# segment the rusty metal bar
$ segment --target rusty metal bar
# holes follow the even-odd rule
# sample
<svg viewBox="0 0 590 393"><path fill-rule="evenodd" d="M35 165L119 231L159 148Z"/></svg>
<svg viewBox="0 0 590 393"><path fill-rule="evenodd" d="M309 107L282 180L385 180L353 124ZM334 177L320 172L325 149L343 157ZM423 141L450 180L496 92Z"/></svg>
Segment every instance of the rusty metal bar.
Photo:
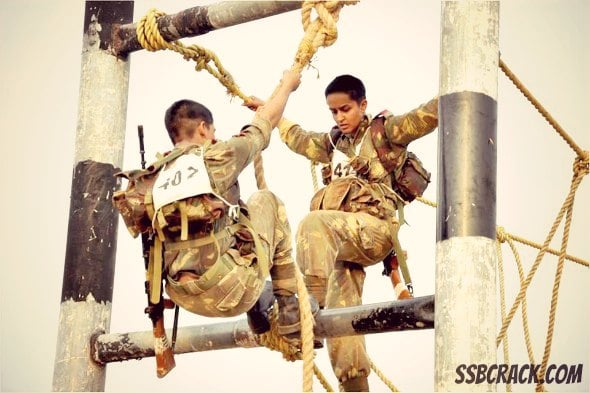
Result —
<svg viewBox="0 0 590 393"><path fill-rule="evenodd" d="M302 1L228 1L210 5L193 7L171 15L166 15L158 18L157 24L162 37L168 41L173 41L183 38L206 34L210 31L219 29L255 20L301 8ZM137 39L136 23L120 25L114 36L114 50L117 55L124 56L132 52L143 49Z"/></svg>
<svg viewBox="0 0 590 393"><path fill-rule="evenodd" d="M429 329L434 328L434 295L405 300L371 304L352 307L323 310L316 316L315 336L319 338L358 335L398 331ZM245 319L235 321L179 328L175 348L176 354L241 347L248 348L260 346ZM93 337L91 341L91 350L93 359L100 364L154 356L153 343L153 335L151 331L115 334L103 334Z"/></svg>

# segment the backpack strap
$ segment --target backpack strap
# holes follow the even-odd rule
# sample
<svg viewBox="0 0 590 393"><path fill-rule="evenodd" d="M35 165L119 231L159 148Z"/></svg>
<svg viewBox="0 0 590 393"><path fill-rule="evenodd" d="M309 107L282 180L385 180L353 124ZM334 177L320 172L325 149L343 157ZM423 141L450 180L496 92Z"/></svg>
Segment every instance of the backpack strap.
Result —
<svg viewBox="0 0 590 393"><path fill-rule="evenodd" d="M391 112L387 110L383 110L371 121L370 130L372 141L380 161L386 171L394 175L394 182L397 178L397 174L401 169L400 160L400 156L405 153L405 148L399 145L391 144L387 139L384 125L386 117L392 116ZM400 226L405 223L403 208L404 206L404 201L399 197L396 204Z"/></svg>
<svg viewBox="0 0 590 393"><path fill-rule="evenodd" d="M400 169L401 163L400 157L404 154L406 150L403 146L390 143L386 136L385 127L385 118L393 115L389 110L384 110L377 115L371 122L370 126L370 130L372 141L380 161L384 168L389 173L394 173Z"/></svg>
<svg viewBox="0 0 590 393"><path fill-rule="evenodd" d="M162 258L162 243L158 236L154 236L154 242L149 251L149 256L148 269L146 274L147 276L147 280L150 284L149 286L150 292L149 294L150 302L157 305L160 301L161 292L162 272L163 259Z"/></svg>
<svg viewBox="0 0 590 393"><path fill-rule="evenodd" d="M333 151L336 147L337 142L338 142L342 135L342 131L340 130L338 126L334 126L329 133L330 142L331 150Z"/></svg>
<svg viewBox="0 0 590 393"><path fill-rule="evenodd" d="M243 229L247 230L252 236L254 244L254 249L263 278L269 277L270 265L270 261L268 256L263 247L260 237L253 227L251 221L247 218L245 214L240 214L237 223L226 227L218 232L212 233L208 236L202 238L187 240L183 240L175 242L166 242L165 247L166 251L175 251L183 249L200 247L209 244L213 243L217 246L219 254L218 242L230 236L234 236L236 232ZM222 258L219 258L217 262L212 266L223 264L225 262L220 262ZM212 279L213 275L209 273L207 280ZM221 276L216 279L215 283L219 281L222 277ZM208 283L211 286L215 284Z"/></svg>

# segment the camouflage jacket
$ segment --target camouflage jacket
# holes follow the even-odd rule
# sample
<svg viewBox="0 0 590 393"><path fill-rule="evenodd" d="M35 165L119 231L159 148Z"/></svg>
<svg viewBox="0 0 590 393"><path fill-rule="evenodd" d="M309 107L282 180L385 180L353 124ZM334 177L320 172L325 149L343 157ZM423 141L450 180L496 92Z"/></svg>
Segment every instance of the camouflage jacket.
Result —
<svg viewBox="0 0 590 393"><path fill-rule="evenodd" d="M334 141L337 128L328 133L322 133L305 131L298 125L284 118L279 125L281 138L291 150L306 157L312 161L327 164L323 170L324 178L331 177L331 181L314 195L311 202L311 209L340 210L352 212L363 211L381 218L392 217L401 198L391 189L392 175L385 170L378 157L377 150L385 146L375 146L370 135L369 126L372 119L368 116L362 121L355 135L343 134ZM385 125L386 142L405 148L410 142L431 132L438 126L438 97L403 115L391 115L386 118ZM343 171L333 161L340 151L348 158L350 167Z"/></svg>
<svg viewBox="0 0 590 393"><path fill-rule="evenodd" d="M240 200L238 177L242 171L253 159L257 153L268 146L271 131L270 124L267 120L256 117L252 124L244 127L239 134L226 141L217 141L207 147L204 154L204 160L213 190L230 203L246 207ZM254 257L249 232L241 231L236 234L238 241L233 236L219 241L219 248L213 243L198 247L171 251L166 250L164 255L165 265L169 275L173 277L180 271L189 271L201 275L216 261L220 253L228 252L245 257ZM128 178L129 182L127 190L117 192L114 196L114 204L120 211L131 234L135 237L141 232L152 231L144 203L145 184L141 184L150 167L146 169L122 172L121 176ZM189 239L195 239L209 235L211 231L217 232L234 222L227 214L222 213L226 206L221 201L206 197L191 197L186 199L186 210L189 220ZM175 203L164 206L162 210L166 223L163 231L167 242L179 241L180 231L180 209ZM205 217L215 217L213 224L202 226L196 218ZM131 188L140 189L132 192ZM240 236L244 242L239 242ZM153 181L148 187L153 186Z"/></svg>

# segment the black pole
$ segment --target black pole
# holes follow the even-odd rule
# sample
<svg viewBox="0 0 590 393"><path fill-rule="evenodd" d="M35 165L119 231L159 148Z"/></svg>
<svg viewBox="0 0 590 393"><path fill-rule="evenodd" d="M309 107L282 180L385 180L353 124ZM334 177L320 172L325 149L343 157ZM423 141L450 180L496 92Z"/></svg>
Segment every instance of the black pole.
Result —
<svg viewBox="0 0 590 393"><path fill-rule="evenodd" d="M496 135L499 5L497 1L470 1L446 1L442 3L439 119L438 188L436 263L435 362L435 391L464 390L456 381L456 368L462 364L496 364L496 358L496 222L496 158L497 140ZM468 386L473 391L495 391L495 384L482 383Z"/></svg>
<svg viewBox="0 0 590 393"><path fill-rule="evenodd" d="M133 15L133 1L86 1L85 6L84 29L78 119L66 250L56 355L53 382L53 391L103 391L105 381L105 368L95 363L89 355L89 343L91 335L97 331L109 331L114 275L118 216L112 204L111 198L118 185L114 175L122 165L128 85L128 63L112 54L112 33L118 24L131 22Z"/></svg>

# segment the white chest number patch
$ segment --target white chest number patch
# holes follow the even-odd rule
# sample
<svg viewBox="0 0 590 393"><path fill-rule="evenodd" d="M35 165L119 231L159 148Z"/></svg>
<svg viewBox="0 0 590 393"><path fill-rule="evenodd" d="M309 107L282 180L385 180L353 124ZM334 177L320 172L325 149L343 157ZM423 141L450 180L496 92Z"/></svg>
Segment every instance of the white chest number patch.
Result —
<svg viewBox="0 0 590 393"><path fill-rule="evenodd" d="M352 176L356 176L356 171L351 167L350 162L351 159L342 152L334 148L332 163L332 180L343 177Z"/></svg>
<svg viewBox="0 0 590 393"><path fill-rule="evenodd" d="M190 154L184 154L160 171L154 184L153 193L153 199L154 207L156 211L164 205L190 197L213 192L202 155Z"/></svg>

